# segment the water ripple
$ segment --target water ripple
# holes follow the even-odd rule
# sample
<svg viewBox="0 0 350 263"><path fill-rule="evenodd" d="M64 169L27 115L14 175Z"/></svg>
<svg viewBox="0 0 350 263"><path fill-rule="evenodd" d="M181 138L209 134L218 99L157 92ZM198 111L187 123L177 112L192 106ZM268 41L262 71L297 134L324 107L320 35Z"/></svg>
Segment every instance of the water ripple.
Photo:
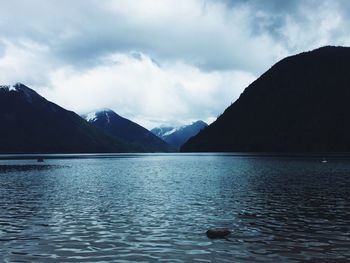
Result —
<svg viewBox="0 0 350 263"><path fill-rule="evenodd" d="M137 158L114 158L49 160L43 165L22 161L3 161L0 165L0 261L8 262L227 262L350 262L350 162L345 159L332 161L324 165L315 159L269 158L207 155L203 156L183 156L179 155L159 156L148 155ZM212 227L227 227L233 232L226 240L209 240L205 234L206 230Z"/></svg>

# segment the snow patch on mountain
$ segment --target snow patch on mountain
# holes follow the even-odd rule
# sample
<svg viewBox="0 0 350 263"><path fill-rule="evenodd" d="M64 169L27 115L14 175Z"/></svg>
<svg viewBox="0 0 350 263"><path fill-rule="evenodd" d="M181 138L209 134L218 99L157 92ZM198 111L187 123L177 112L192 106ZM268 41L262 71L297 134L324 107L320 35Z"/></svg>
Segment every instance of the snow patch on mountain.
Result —
<svg viewBox="0 0 350 263"><path fill-rule="evenodd" d="M11 86L12 85L0 85L0 89L3 90L11 92L12 91L18 91L15 85Z"/></svg>
<svg viewBox="0 0 350 263"><path fill-rule="evenodd" d="M97 120L97 112L91 112L85 115L85 120L89 122L91 122Z"/></svg>
<svg viewBox="0 0 350 263"><path fill-rule="evenodd" d="M105 112L106 120L107 118L107 123L110 123L110 117L108 113L109 112Z"/></svg>
<svg viewBox="0 0 350 263"><path fill-rule="evenodd" d="M186 126L179 126L181 127L173 128L173 129L162 134L163 137L168 136L184 128Z"/></svg>
<svg viewBox="0 0 350 263"><path fill-rule="evenodd" d="M89 122L93 122L97 120L105 119L108 124L111 122L110 117L111 119L111 115L110 115L112 111L109 109L106 108L102 109L90 112L90 113L81 116L85 119L85 120Z"/></svg>

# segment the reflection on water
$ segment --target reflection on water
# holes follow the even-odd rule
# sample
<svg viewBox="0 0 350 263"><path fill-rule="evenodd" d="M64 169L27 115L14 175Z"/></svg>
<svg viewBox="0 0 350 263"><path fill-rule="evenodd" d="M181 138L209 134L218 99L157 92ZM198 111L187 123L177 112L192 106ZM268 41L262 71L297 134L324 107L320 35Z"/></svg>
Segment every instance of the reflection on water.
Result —
<svg viewBox="0 0 350 263"><path fill-rule="evenodd" d="M334 159L323 165L318 158L290 158L250 157L207 155L194 156L170 155L147 155L136 158L113 158L46 160L41 166L32 161L0 161L0 262L152 262L157 261L172 262L350 262L350 161ZM227 227L233 232L228 240L209 240L205 234L206 230L212 227Z"/></svg>

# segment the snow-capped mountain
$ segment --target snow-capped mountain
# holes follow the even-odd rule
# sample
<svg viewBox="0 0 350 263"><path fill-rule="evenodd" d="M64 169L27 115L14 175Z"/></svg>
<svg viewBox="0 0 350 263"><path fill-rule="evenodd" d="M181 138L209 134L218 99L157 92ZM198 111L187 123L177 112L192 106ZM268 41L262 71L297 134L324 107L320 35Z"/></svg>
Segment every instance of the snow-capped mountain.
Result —
<svg viewBox="0 0 350 263"><path fill-rule="evenodd" d="M113 111L109 109L103 109L97 111L91 112L82 116L85 120L115 137L123 140L136 146L140 151L155 152L160 152L171 151L172 147L162 140L140 125L122 117Z"/></svg>
<svg viewBox="0 0 350 263"><path fill-rule="evenodd" d="M179 149L187 140L193 136L197 135L201 130L208 126L205 122L201 121L197 121L189 125L186 125L178 127L160 127L152 129L151 132L168 143L169 144Z"/></svg>
<svg viewBox="0 0 350 263"><path fill-rule="evenodd" d="M0 85L0 120L1 124L0 135L0 153L65 153L102 152L113 152L130 151L131 149L127 144L118 140L98 129L84 120L78 115L59 106L47 100L28 87L20 83L13 85Z"/></svg>

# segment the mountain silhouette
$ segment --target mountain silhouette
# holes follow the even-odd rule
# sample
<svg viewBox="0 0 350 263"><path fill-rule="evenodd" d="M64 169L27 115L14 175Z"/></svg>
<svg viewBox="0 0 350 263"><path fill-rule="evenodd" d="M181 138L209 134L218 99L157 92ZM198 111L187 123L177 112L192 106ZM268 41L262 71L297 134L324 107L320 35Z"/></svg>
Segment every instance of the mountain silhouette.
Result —
<svg viewBox="0 0 350 263"><path fill-rule="evenodd" d="M245 89L241 95L214 123L184 144L181 150L185 152L212 151L230 152L234 151L251 152L349 152L350 150L350 47L336 47L328 46L311 51L288 57L280 61Z"/></svg>
<svg viewBox="0 0 350 263"><path fill-rule="evenodd" d="M201 121L196 121L189 125L186 125L178 127L161 127L152 129L151 132L168 143L174 147L179 150L180 148L188 139L197 134L203 129L208 126L205 122Z"/></svg>
<svg viewBox="0 0 350 263"><path fill-rule="evenodd" d="M116 139L90 124L75 113L67 110L47 100L28 87L20 83L10 86L0 86L0 120L1 124L0 135L0 153L82 153L105 152L117 152L134 151L133 147L122 141Z"/></svg>
<svg viewBox="0 0 350 263"><path fill-rule="evenodd" d="M142 152L160 152L175 151L172 147L162 140L153 134L145 128L127 119L120 116L112 110L108 109L105 109L97 111L81 116L85 119L91 124L103 130L114 137L122 140L132 145Z"/></svg>

